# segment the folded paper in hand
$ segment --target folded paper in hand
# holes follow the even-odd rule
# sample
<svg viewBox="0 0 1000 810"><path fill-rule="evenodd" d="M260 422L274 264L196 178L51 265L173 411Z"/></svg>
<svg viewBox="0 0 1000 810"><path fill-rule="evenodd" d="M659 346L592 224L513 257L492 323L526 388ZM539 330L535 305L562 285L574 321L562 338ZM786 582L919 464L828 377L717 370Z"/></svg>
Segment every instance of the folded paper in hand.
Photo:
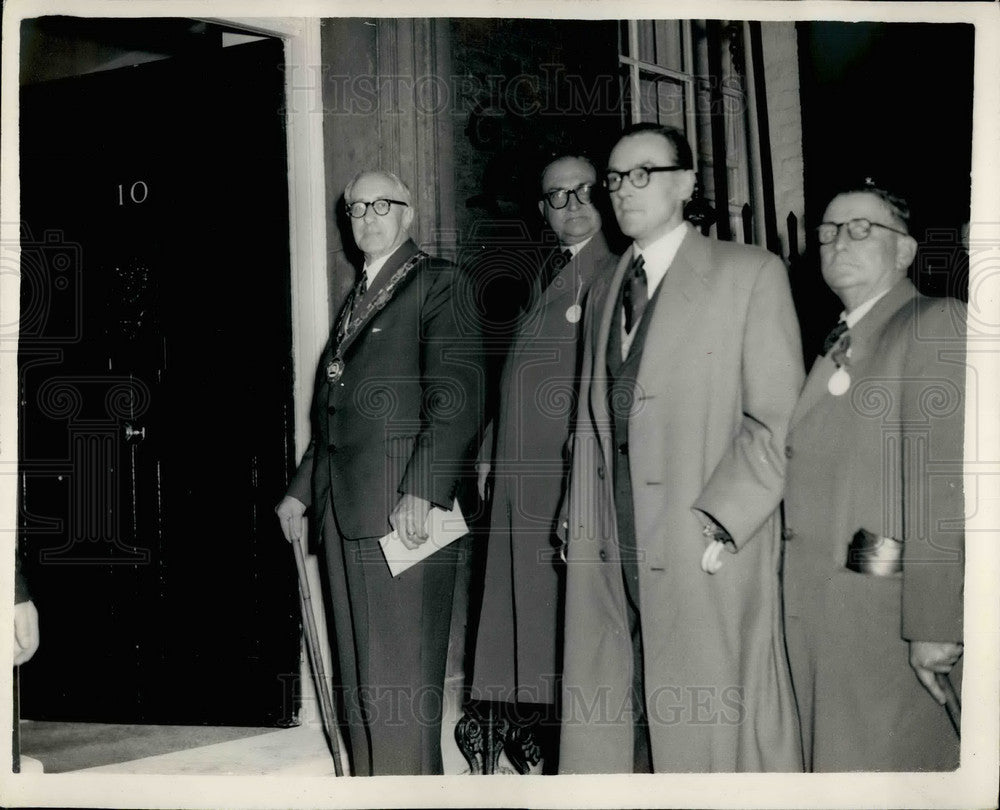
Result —
<svg viewBox="0 0 1000 810"><path fill-rule="evenodd" d="M393 578L469 532L467 524L456 499L450 512L438 507L431 507L425 527L429 535L428 539L412 550L406 547L395 530L384 536L379 541Z"/></svg>

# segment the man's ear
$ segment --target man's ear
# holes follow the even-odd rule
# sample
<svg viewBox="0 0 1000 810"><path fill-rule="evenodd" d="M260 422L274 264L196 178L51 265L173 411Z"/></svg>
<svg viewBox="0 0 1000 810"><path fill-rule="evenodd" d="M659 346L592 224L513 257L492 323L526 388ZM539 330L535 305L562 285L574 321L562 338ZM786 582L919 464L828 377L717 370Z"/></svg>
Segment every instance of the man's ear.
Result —
<svg viewBox="0 0 1000 810"><path fill-rule="evenodd" d="M541 216L545 219L545 204L543 200L538 200L538 209Z"/></svg>
<svg viewBox="0 0 1000 810"><path fill-rule="evenodd" d="M697 181L697 176L694 170L691 169L680 172L681 180L683 184L681 188L682 195L682 199L686 200L690 200L693 196L695 185Z"/></svg>
<svg viewBox="0 0 1000 810"><path fill-rule="evenodd" d="M403 210L402 223L405 230L409 231L410 227L412 224L415 214L414 210L412 206L408 206Z"/></svg>
<svg viewBox="0 0 1000 810"><path fill-rule="evenodd" d="M905 270L910 267L915 258L918 246L916 240L911 236L907 235L905 236L901 235L897 237L897 268Z"/></svg>

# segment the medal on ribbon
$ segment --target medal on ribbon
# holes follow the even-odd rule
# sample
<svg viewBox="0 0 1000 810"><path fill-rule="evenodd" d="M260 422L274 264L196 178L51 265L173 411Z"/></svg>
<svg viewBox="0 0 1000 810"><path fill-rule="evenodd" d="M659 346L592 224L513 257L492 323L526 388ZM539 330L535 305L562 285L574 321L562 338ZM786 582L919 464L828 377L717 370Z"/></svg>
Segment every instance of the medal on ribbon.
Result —
<svg viewBox="0 0 1000 810"><path fill-rule="evenodd" d="M829 393L835 396L841 396L849 389L851 381L850 376L845 367L839 366L832 375L829 380L827 386Z"/></svg>
<svg viewBox="0 0 1000 810"><path fill-rule="evenodd" d="M830 394L834 396L841 396L849 390L851 383L851 378L847 368L851 354L850 337L848 333L842 340L842 345L830 355L830 359L836 364L836 369L828 381L827 387Z"/></svg>
<svg viewBox="0 0 1000 810"><path fill-rule="evenodd" d="M578 304L575 303L566 309L565 316L567 322L575 324L580 320L582 312L582 307Z"/></svg>
<svg viewBox="0 0 1000 810"><path fill-rule="evenodd" d="M340 357L336 357L326 366L326 375L328 382L332 384L337 382L343 374L345 367L344 361Z"/></svg>

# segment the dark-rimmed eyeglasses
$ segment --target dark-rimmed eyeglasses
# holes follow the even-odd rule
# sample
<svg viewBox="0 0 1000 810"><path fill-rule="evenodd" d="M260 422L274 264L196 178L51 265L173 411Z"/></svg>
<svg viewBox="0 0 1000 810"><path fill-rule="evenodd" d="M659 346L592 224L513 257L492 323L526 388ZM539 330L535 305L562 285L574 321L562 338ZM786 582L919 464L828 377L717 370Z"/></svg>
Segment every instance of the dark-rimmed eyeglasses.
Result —
<svg viewBox="0 0 1000 810"><path fill-rule="evenodd" d="M640 166L625 172L610 170L606 171L603 183L609 192L617 191L621 187L623 178L627 177L631 185L635 188L644 188L650 183L650 174L658 172L669 172L686 170L681 166L656 166L644 167Z"/></svg>
<svg viewBox="0 0 1000 810"><path fill-rule="evenodd" d="M908 234L904 231L863 218L855 218L841 223L831 222L822 222L816 229L818 239L820 244L829 244L835 242L842 226L846 226L849 237L856 242L868 238L873 227L885 229L904 236Z"/></svg>
<svg viewBox="0 0 1000 810"><path fill-rule="evenodd" d="M594 184L588 183L584 183L572 189L557 189L544 193L542 197L552 209L562 209L568 206L570 195L574 196L580 205L585 205L591 203L591 197Z"/></svg>
<svg viewBox="0 0 1000 810"><path fill-rule="evenodd" d="M388 214L392 205L408 206L408 203L402 201L391 199L377 199L369 202L359 201L348 204L344 207L351 218L359 219L364 217L367 213L369 206L373 208L376 214L380 216L384 216Z"/></svg>

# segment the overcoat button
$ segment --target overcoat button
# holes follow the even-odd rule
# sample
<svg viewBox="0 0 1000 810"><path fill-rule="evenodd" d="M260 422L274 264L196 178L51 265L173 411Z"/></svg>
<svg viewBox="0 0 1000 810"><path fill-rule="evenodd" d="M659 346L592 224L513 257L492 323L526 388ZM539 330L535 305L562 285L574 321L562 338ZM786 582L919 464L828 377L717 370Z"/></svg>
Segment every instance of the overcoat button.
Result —
<svg viewBox="0 0 1000 810"><path fill-rule="evenodd" d="M605 550L601 549L599 553L599 556L602 561L605 561L607 558L607 554Z"/></svg>
<svg viewBox="0 0 1000 810"><path fill-rule="evenodd" d="M782 531L782 538L787 541L792 540L795 536L795 531L790 527L784 527Z"/></svg>
<svg viewBox="0 0 1000 810"><path fill-rule="evenodd" d="M786 445L784 449L785 455L787 459L791 459L793 455L793 450L790 445Z"/></svg>
<svg viewBox="0 0 1000 810"><path fill-rule="evenodd" d="M605 476L604 468L602 467L598 467L597 470L597 474L598 478L603 480Z"/></svg>

